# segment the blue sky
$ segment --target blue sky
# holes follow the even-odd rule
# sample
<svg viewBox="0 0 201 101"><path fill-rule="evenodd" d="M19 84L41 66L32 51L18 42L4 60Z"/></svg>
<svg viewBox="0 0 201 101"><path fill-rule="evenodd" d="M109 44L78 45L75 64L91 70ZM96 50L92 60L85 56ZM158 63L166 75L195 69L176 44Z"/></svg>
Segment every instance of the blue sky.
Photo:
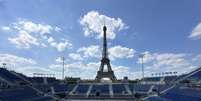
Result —
<svg viewBox="0 0 201 101"><path fill-rule="evenodd" d="M200 66L201 55L200 51L201 35L201 15L200 0L176 0L178 1L170 0L151 0L147 1L143 0L78 0L60 0L56 1L48 0L0 0L0 54L1 56L0 63L6 62L9 68L25 74L30 75L35 72L46 73L54 73L59 79L61 76L61 65L59 57L62 56L66 57L66 76L81 76L84 78L94 78L99 65L102 45L101 34L103 22L104 21L108 28L108 39L110 56L114 71L118 78L122 78L124 75L133 78L141 77L141 71L138 55L142 53L146 54L145 57L145 73L148 77L151 73L179 71L177 73L183 73L196 68Z"/></svg>

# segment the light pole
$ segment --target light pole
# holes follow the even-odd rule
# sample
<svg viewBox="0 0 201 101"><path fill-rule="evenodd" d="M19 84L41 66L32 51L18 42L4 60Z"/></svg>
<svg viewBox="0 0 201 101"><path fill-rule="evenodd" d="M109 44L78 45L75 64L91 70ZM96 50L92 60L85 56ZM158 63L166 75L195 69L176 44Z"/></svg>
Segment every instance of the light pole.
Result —
<svg viewBox="0 0 201 101"><path fill-rule="evenodd" d="M3 64L3 68L7 69L6 68L6 65L8 64L4 63Z"/></svg>
<svg viewBox="0 0 201 101"><path fill-rule="evenodd" d="M143 61L144 63L143 59L145 55L146 54L141 54L140 53L139 58L141 58L141 62L142 66L141 64L142 70L142 81L144 78L144 65Z"/></svg>
<svg viewBox="0 0 201 101"><path fill-rule="evenodd" d="M64 69L65 65L64 61L65 63L65 58L64 57L60 57L62 58L62 67L63 65L62 74L62 78L64 81Z"/></svg>

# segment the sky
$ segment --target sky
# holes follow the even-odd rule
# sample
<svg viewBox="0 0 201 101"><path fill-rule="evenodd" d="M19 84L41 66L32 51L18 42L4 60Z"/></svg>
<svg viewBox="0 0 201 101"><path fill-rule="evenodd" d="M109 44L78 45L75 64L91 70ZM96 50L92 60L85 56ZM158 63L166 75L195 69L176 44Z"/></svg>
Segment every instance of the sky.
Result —
<svg viewBox="0 0 201 101"><path fill-rule="evenodd" d="M112 67L118 79L128 76L131 79L141 78L142 76L140 54L144 54L144 66L145 76L159 76L160 73L165 72L177 72L177 75L189 72L201 66L201 15L200 0L117 0L46 0L0 0L0 67L2 63L6 63L8 69L22 73L28 76L33 76L32 73L55 74L56 78L61 78L62 69L61 56L65 57L65 76L72 77L80 77L84 79L94 79L100 66L102 46L102 28L105 23L107 27L108 52Z"/></svg>

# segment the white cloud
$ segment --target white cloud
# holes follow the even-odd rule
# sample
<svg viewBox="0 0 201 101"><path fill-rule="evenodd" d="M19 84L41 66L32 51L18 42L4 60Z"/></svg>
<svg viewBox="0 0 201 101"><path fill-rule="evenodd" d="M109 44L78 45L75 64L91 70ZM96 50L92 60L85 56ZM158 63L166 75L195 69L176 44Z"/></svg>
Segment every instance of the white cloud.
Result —
<svg viewBox="0 0 201 101"><path fill-rule="evenodd" d="M45 24L35 23L31 21L22 19L18 22L17 23L13 23L13 27L18 30L23 30L29 33L39 33L43 35L44 34L51 33L52 30L53 32L54 28L52 26Z"/></svg>
<svg viewBox="0 0 201 101"><path fill-rule="evenodd" d="M58 63L62 63L63 61L61 57L58 57L58 59L57 57L55 61Z"/></svg>
<svg viewBox="0 0 201 101"><path fill-rule="evenodd" d="M73 47L72 46L72 45L68 40L64 40L60 41L54 39L51 35L52 32L60 32L61 30L62 29L56 26L55 27L47 24L35 23L29 20L21 19L18 20L20 21L12 23L12 24L9 26L2 27L4 30L9 29L9 30L12 29L16 32L17 32L17 36L13 37L9 37L8 39L11 43L16 45L16 47L21 48L25 48L27 49L32 47L32 45L45 47L49 47L46 45L49 45L55 48L60 52L64 51L65 49ZM50 44L47 44L48 43Z"/></svg>
<svg viewBox="0 0 201 101"><path fill-rule="evenodd" d="M143 63L147 63L152 61L153 59L154 61L154 56L151 56L153 55L149 52L148 51L141 53L144 54L143 61ZM137 63L142 63L141 59L139 57Z"/></svg>
<svg viewBox="0 0 201 101"><path fill-rule="evenodd" d="M15 37L9 37L8 39L11 43L16 45L16 47L21 48L27 48L25 49L31 48L32 45L38 46L47 47L45 43L42 42L44 41L41 41L44 36L44 34L51 33L52 30L53 32L53 27L49 25L45 24L34 23L34 22L27 20L23 19L19 19L19 21L17 22L13 22L15 23L10 24L9 28L14 30L16 33L17 31L17 36ZM11 32L13 33L15 32Z"/></svg>
<svg viewBox="0 0 201 101"><path fill-rule="evenodd" d="M67 41L64 42L59 42L56 46L57 50L60 52L64 51L67 47L71 47L73 45Z"/></svg>
<svg viewBox="0 0 201 101"><path fill-rule="evenodd" d="M196 55L192 60L194 61L198 61L201 60L201 54Z"/></svg>
<svg viewBox="0 0 201 101"><path fill-rule="evenodd" d="M101 63L92 62L88 63L78 62L73 62L71 63L65 64L65 72L67 76L80 77L86 79L94 79L96 74L97 69L98 71L99 65ZM62 68L61 64L52 64L48 67L52 70L56 71L60 70L59 71L61 70L58 68Z"/></svg>
<svg viewBox="0 0 201 101"><path fill-rule="evenodd" d="M71 48L72 46L72 44L67 40L63 40L63 42L56 42L54 38L53 37L49 37L47 40L47 41L51 46L56 48L59 52L61 52L68 48Z"/></svg>
<svg viewBox="0 0 201 101"><path fill-rule="evenodd" d="M8 38L9 41L13 44L14 44L19 48L29 48L32 46L30 45L35 45L36 46L40 45L37 39L38 38L36 38L32 36L28 33L27 32L22 30L23 31L19 31L18 36L13 38Z"/></svg>
<svg viewBox="0 0 201 101"><path fill-rule="evenodd" d="M181 74L181 73L185 73L190 71L196 67L190 63L186 58L187 55L182 53L154 53L152 54L148 52L146 52L146 54L144 58L145 62L145 70L149 71L150 72L155 72L155 71L159 72L163 72L176 71ZM141 63L140 62L139 58L137 63Z"/></svg>
<svg viewBox="0 0 201 101"><path fill-rule="evenodd" d="M14 66L20 68L20 66L33 65L37 64L38 63L34 60L30 58L27 58L14 55L10 54L0 54L0 58L1 56L0 60L0 64L5 63L10 67L13 67ZM14 69L16 68L12 68Z"/></svg>
<svg viewBox="0 0 201 101"><path fill-rule="evenodd" d="M114 60L116 59L131 58L134 56L135 50L130 48L120 46L120 45L116 46L115 46L108 49L110 59ZM86 47L82 47L77 50L77 53L82 54L84 55L81 55L85 58L96 58L100 59L101 57L102 49L97 45L93 45Z"/></svg>
<svg viewBox="0 0 201 101"><path fill-rule="evenodd" d="M70 52L69 57L74 60L79 60L77 61L82 60L83 60L83 59L80 54L75 53L71 53Z"/></svg>
<svg viewBox="0 0 201 101"><path fill-rule="evenodd" d="M91 36L95 35L96 38L101 38L103 35L102 28L104 24L104 22L107 27L107 34L108 38L113 39L116 37L115 31L116 32L117 32L127 28L127 26L123 23L122 19L118 18L115 18L109 17L105 15L99 14L99 12L95 11L91 11L89 12L80 19L80 23L83 27L85 37L86 36Z"/></svg>
<svg viewBox="0 0 201 101"><path fill-rule="evenodd" d="M132 58L134 55L135 51L136 50L125 47L123 47L119 45L117 46L116 46L109 48L108 52L109 50L109 55L111 59L122 58L120 59L125 58Z"/></svg>
<svg viewBox="0 0 201 101"><path fill-rule="evenodd" d="M11 28L7 26L3 26L2 29L2 30L9 31L10 29Z"/></svg>
<svg viewBox="0 0 201 101"><path fill-rule="evenodd" d="M52 38L54 37L49 37L47 41L49 42L47 43L49 43L56 41Z"/></svg>
<svg viewBox="0 0 201 101"><path fill-rule="evenodd" d="M71 48L72 46L72 44L67 40L62 41L64 42L56 42L54 41L50 42L50 44L51 46L56 48L59 52L61 52L68 48Z"/></svg>
<svg viewBox="0 0 201 101"><path fill-rule="evenodd" d="M153 64L153 66L155 69L159 69L165 71L176 71L182 73L188 72L189 68L190 66L191 68L191 65L185 58L186 55L184 54L175 54L169 53L165 53L163 54L155 54L156 60L157 62Z"/></svg>
<svg viewBox="0 0 201 101"><path fill-rule="evenodd" d="M60 32L61 30L61 28L57 27L55 27L55 31Z"/></svg>
<svg viewBox="0 0 201 101"><path fill-rule="evenodd" d="M101 54L101 50L99 46L97 45L92 45L88 47L82 47L77 50L78 53L83 53L84 58L85 57L89 57L100 58Z"/></svg>
<svg viewBox="0 0 201 101"><path fill-rule="evenodd" d="M4 63L8 64L6 65L7 69L16 71L17 72L22 73L28 76L34 76L31 74L35 73L39 73L52 74L56 74L54 75L58 78L61 78L61 70L63 69L59 69L63 66L60 64L56 66L60 68L54 68L39 66L36 61L30 58L29 58L18 56L11 54L0 54L0 65L1 67L3 63Z"/></svg>
<svg viewBox="0 0 201 101"><path fill-rule="evenodd" d="M192 39L200 39L201 37L201 23L199 23L192 31L190 35L188 37Z"/></svg>

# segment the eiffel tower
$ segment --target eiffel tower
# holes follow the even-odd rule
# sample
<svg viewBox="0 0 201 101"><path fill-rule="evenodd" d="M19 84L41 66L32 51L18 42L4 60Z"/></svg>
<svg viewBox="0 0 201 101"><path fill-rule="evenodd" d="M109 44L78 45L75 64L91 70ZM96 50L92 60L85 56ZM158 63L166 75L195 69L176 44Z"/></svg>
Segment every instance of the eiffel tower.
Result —
<svg viewBox="0 0 201 101"><path fill-rule="evenodd" d="M96 80L100 81L102 78L108 78L113 81L117 80L116 79L116 78L110 64L110 61L108 57L107 44L106 32L107 30L106 26L104 26L103 29L104 34L103 39L103 49L101 63L99 70L97 73ZM104 66L107 65L107 71L104 71Z"/></svg>

